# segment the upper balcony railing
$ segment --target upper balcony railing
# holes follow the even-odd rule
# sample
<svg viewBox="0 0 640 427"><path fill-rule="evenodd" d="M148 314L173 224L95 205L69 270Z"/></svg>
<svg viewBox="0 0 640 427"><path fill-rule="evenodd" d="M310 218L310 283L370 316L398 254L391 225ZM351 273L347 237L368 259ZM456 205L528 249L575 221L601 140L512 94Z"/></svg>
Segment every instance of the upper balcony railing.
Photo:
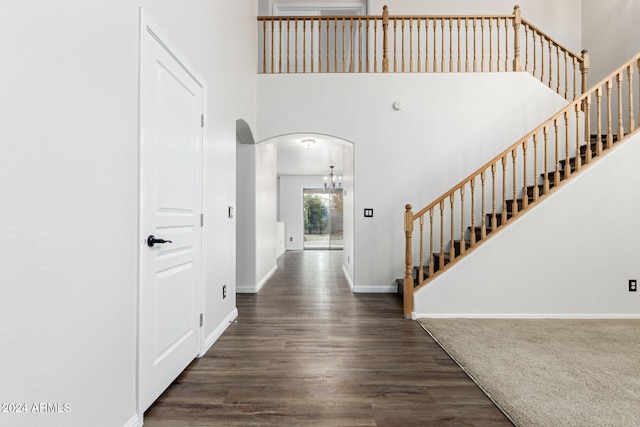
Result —
<svg viewBox="0 0 640 427"><path fill-rule="evenodd" d="M585 50L579 55L562 46L545 33L522 18L519 6L515 6L513 14L485 16L477 15L455 16L390 16L386 5L381 16L259 16L259 73L269 74L292 73L425 72L498 72L527 71L568 100L574 99L587 89L588 56Z"/></svg>

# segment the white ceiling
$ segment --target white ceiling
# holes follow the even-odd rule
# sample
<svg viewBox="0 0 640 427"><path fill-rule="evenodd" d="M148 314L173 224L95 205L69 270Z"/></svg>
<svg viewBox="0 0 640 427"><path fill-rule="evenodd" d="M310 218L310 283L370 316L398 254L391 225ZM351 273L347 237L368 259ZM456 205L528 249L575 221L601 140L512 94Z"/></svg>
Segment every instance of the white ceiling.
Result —
<svg viewBox="0 0 640 427"><path fill-rule="evenodd" d="M344 167L344 150L349 147L351 143L334 137L318 134L292 134L272 138L262 143L276 143L277 151L277 175L328 175L331 165L335 166L334 171L335 175L343 175ZM302 142L306 140L312 140L316 142L308 144Z"/></svg>

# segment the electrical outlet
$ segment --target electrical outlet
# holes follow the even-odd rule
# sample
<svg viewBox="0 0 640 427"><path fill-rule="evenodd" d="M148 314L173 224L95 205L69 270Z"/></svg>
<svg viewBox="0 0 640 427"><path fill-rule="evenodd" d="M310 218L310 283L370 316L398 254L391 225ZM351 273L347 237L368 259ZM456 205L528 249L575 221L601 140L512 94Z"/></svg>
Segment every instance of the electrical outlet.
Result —
<svg viewBox="0 0 640 427"><path fill-rule="evenodd" d="M227 289L226 285L223 285L222 290L222 295L223 299L225 299L227 294Z"/></svg>
<svg viewBox="0 0 640 427"><path fill-rule="evenodd" d="M635 279L630 279L629 282L629 292L637 292L637 280Z"/></svg>

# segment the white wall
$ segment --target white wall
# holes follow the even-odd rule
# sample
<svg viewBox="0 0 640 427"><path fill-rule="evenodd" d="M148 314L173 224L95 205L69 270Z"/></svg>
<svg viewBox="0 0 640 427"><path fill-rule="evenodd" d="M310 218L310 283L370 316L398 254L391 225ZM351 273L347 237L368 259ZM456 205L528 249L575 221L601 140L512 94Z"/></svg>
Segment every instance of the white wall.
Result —
<svg viewBox="0 0 640 427"><path fill-rule="evenodd" d="M258 78L258 117L259 141L283 134L308 132L328 134L354 142L354 257L356 261L353 274L356 291L394 291L394 278L403 276L404 266L403 212L405 203L411 203L418 209L435 199L470 173L562 107L567 103L526 73L444 74L396 74L262 75ZM374 208L374 218L363 218L363 208ZM403 109L397 112L391 106L396 99L402 103Z"/></svg>
<svg viewBox="0 0 640 427"><path fill-rule="evenodd" d="M446 272L415 294L414 301L414 317L428 316L597 317L638 317L640 313L640 294L628 292L628 280L640 278L640 249L637 244L640 234L638 223L640 174L637 173L637 160L640 156L640 136L636 135L583 172L502 232L497 234L459 262L456 267Z"/></svg>
<svg viewBox="0 0 640 427"><path fill-rule="evenodd" d="M583 36L582 43L589 51L591 58L591 67L589 73L589 86L592 86L612 72L640 51L640 31L638 31L638 23L640 19L640 3L636 0L610 0L606 2L595 0L583 0L583 13L582 20Z"/></svg>
<svg viewBox="0 0 640 427"><path fill-rule="evenodd" d="M256 2L193 1L189 3L121 0L99 1L64 0L56 3L5 0L0 20L1 56L0 85L0 198L3 208L0 214L0 288L3 292L0 301L0 402L69 403L71 411L65 414L0 414L0 424L15 426L123 426L136 422L137 251L138 247L138 83L139 7L140 3L209 85L205 169L205 335L218 333L223 319L235 310L235 223L226 216L226 206L235 204L235 119L242 118L255 128ZM229 285L228 299L222 300L221 285Z"/></svg>

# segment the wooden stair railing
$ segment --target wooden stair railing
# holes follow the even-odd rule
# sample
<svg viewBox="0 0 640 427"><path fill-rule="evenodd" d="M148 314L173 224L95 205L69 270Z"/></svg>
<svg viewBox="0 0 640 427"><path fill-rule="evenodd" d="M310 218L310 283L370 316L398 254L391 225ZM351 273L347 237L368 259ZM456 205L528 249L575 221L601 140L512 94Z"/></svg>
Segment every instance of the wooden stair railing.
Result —
<svg viewBox="0 0 640 427"><path fill-rule="evenodd" d="M457 16L407 15L390 16L386 5L381 16L259 16L259 73L268 74L294 73L409 72L529 72L567 99L572 100L586 89L586 76L588 68L588 55L586 51L579 55L564 47L549 36L521 17L520 7L516 5L511 15L461 15Z"/></svg>
<svg viewBox="0 0 640 427"><path fill-rule="evenodd" d="M399 280L404 300L404 315L409 318L413 310L413 293L451 267L480 244L513 221L613 147L626 139L636 128L635 111L639 111L640 87L636 83L640 74L640 53L532 131L430 204L414 214L411 205L406 205L405 215L406 257L405 277ZM415 242L418 249L416 254L411 250ZM634 91L638 91L638 97L634 99ZM418 234L413 233L415 223Z"/></svg>

